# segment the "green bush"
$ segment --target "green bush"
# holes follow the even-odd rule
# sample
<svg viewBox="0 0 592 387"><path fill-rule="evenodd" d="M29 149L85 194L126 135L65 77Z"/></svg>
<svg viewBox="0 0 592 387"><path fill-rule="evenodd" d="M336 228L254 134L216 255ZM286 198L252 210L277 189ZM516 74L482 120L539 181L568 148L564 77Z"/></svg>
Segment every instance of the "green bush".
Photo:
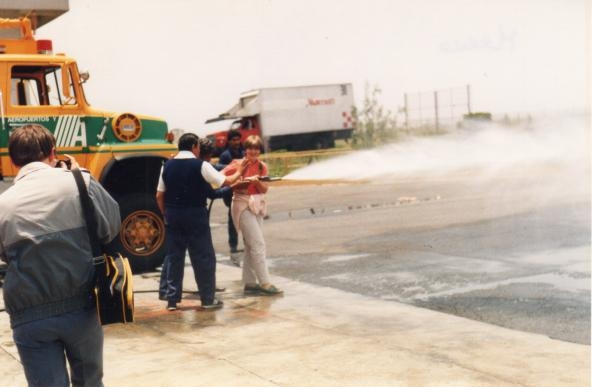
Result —
<svg viewBox="0 0 592 387"><path fill-rule="evenodd" d="M468 113L463 115L463 119L466 120L490 121L491 121L492 117L491 113L487 112L475 112L473 113Z"/></svg>
<svg viewBox="0 0 592 387"><path fill-rule="evenodd" d="M352 109L352 116L355 121L355 128L352 137L352 148L370 148L390 142L394 141L397 136L396 119L392 114L390 110L385 110L378 100L381 91L378 86L374 86L371 91L367 84L366 86L363 106L360 110L355 105Z"/></svg>

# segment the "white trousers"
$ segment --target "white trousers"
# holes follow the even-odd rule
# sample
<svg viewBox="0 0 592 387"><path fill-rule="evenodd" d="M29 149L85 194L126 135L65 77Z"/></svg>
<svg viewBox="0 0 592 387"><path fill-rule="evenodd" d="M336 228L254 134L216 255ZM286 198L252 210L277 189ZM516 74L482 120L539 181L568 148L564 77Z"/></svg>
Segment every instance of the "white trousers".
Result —
<svg viewBox="0 0 592 387"><path fill-rule="evenodd" d="M243 236L245 250L245 254L242 268L243 284L266 284L271 283L266 261L266 247L262 229L263 221L262 216L255 215L250 210L246 209L241 213L239 222L240 222L239 228Z"/></svg>

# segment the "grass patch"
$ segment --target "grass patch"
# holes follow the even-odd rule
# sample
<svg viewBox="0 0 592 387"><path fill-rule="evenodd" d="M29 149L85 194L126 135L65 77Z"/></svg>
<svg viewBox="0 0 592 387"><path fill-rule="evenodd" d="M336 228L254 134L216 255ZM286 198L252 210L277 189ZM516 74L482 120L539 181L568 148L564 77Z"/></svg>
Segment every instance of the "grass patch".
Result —
<svg viewBox="0 0 592 387"><path fill-rule="evenodd" d="M337 141L335 148L311 151L297 151L291 152L283 151L267 153L259 156L268 166L270 176L278 177L282 177L297 169L304 167L313 163L348 153L352 151L351 146L344 141Z"/></svg>

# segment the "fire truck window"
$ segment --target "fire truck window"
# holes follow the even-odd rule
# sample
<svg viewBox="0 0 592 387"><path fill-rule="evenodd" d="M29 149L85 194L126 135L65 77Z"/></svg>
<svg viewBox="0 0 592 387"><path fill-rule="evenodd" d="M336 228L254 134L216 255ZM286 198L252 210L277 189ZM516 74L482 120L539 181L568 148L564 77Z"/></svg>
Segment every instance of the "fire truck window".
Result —
<svg viewBox="0 0 592 387"><path fill-rule="evenodd" d="M67 104L76 104L76 99L71 76L69 73L70 85L70 92L71 98L65 98L62 92L62 79L61 66L33 65L13 66L11 72L11 90L10 101L13 106L41 106L46 105L59 106Z"/></svg>
<svg viewBox="0 0 592 387"><path fill-rule="evenodd" d="M47 93L48 104L53 106L68 105L74 105L77 103L71 75L68 70L68 74L70 93L70 97L66 98L62 91L62 72L60 67L47 67L45 70L45 82Z"/></svg>
<svg viewBox="0 0 592 387"><path fill-rule="evenodd" d="M36 79L14 78L11 81L11 104L18 106L40 106L39 84Z"/></svg>
<svg viewBox="0 0 592 387"><path fill-rule="evenodd" d="M43 104L43 78L39 66L13 66L11 72L11 85L10 100L12 105L19 106L38 106Z"/></svg>

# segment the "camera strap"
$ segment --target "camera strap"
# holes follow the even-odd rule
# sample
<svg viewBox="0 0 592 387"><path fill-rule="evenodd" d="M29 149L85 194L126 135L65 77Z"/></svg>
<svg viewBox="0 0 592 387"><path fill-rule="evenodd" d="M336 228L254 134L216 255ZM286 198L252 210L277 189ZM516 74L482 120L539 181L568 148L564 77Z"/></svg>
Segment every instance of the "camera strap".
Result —
<svg viewBox="0 0 592 387"><path fill-rule="evenodd" d="M95 260L102 258L102 251L100 242L97 235L97 221L94 210L94 206L90 198L82 173L78 167L71 170L75 179L78 189L82 208L86 222L87 229L93 256Z"/></svg>

